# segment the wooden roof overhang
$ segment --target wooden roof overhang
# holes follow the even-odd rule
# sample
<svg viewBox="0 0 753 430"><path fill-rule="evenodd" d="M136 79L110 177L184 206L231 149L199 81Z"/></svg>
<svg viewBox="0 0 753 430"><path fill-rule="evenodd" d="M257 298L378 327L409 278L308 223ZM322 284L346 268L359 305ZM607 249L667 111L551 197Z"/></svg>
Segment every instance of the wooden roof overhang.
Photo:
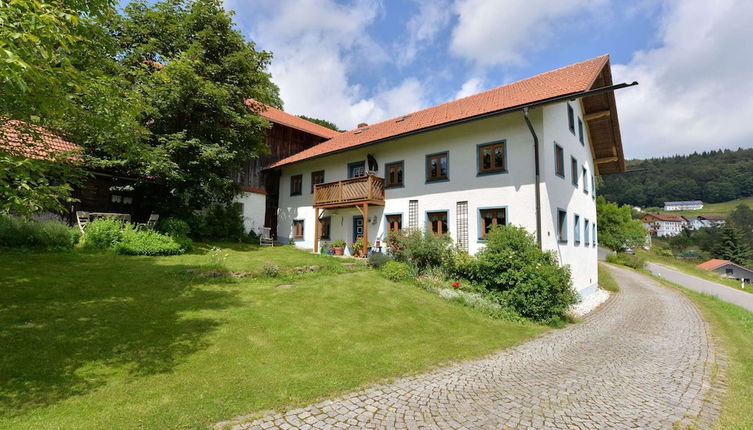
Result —
<svg viewBox="0 0 753 430"><path fill-rule="evenodd" d="M599 175L622 173L626 171L626 167L614 91L608 91L586 96L581 99L584 120L591 145L595 163ZM611 71L608 62L590 87L594 89L608 87L613 85Z"/></svg>

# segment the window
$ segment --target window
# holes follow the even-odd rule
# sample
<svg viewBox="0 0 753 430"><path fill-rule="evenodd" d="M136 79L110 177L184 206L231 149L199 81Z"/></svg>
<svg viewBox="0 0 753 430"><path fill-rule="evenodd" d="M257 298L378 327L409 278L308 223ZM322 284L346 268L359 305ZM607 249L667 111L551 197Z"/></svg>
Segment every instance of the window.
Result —
<svg viewBox="0 0 753 430"><path fill-rule="evenodd" d="M426 180L427 182L443 180L448 180L448 152L444 152L442 153L426 155Z"/></svg>
<svg viewBox="0 0 753 430"><path fill-rule="evenodd" d="M463 250L468 251L468 201L460 201L456 203L456 239L458 247Z"/></svg>
<svg viewBox="0 0 753 430"><path fill-rule="evenodd" d="M506 208L497 208L493 209L480 209L480 239L485 239L490 231L495 227L505 225L507 224L506 213Z"/></svg>
<svg viewBox="0 0 753 430"><path fill-rule="evenodd" d="M386 174L385 187L394 187L403 186L403 167L404 163L402 161L385 164L385 170Z"/></svg>
<svg viewBox="0 0 753 430"><path fill-rule="evenodd" d="M418 228L419 221L418 218L418 200L409 200L409 228L414 230Z"/></svg>
<svg viewBox="0 0 753 430"><path fill-rule="evenodd" d="M314 191L314 185L324 183L324 172L323 170L321 171L316 171L311 173L311 193L315 192Z"/></svg>
<svg viewBox="0 0 753 430"><path fill-rule="evenodd" d="M298 174L300 175L297 175L291 176L290 189L290 194L291 196L300 195L302 194L302 175Z"/></svg>
<svg viewBox="0 0 753 430"><path fill-rule="evenodd" d="M725 274L728 275L733 275L733 269L729 268L725 268Z"/></svg>
<svg viewBox="0 0 753 430"><path fill-rule="evenodd" d="M495 143L483 144L478 146L478 174L491 173L506 172L506 153L505 142L497 142Z"/></svg>
<svg viewBox="0 0 753 430"><path fill-rule="evenodd" d="M581 235L580 226L580 216L576 214L574 216L574 243L579 245L580 241L580 233Z"/></svg>
<svg viewBox="0 0 753 430"><path fill-rule="evenodd" d="M582 145L584 146L584 136L583 123L581 119L579 117L578 120L578 133L579 139Z"/></svg>
<svg viewBox="0 0 753 430"><path fill-rule="evenodd" d="M558 210L557 219L557 235L558 241L563 242L567 242L567 216L566 211L562 210Z"/></svg>
<svg viewBox="0 0 753 430"><path fill-rule="evenodd" d="M563 148L555 143L554 147L555 155L555 174L564 178L565 172L564 157L564 153Z"/></svg>
<svg viewBox="0 0 753 430"><path fill-rule="evenodd" d="M587 247L590 243L590 224L588 219L584 220L584 242Z"/></svg>
<svg viewBox="0 0 753 430"><path fill-rule="evenodd" d="M402 230L402 215L398 214L398 215L386 215L387 227L387 232L396 232Z"/></svg>
<svg viewBox="0 0 753 430"><path fill-rule="evenodd" d="M582 169L583 183L583 192L587 194L588 194L588 175L587 170L584 166Z"/></svg>
<svg viewBox="0 0 753 430"><path fill-rule="evenodd" d="M592 225L592 244L595 248L597 246L597 242L596 231L597 233L596 225L594 222Z"/></svg>
<svg viewBox="0 0 753 430"><path fill-rule="evenodd" d="M353 178L365 176L366 174L365 161L357 161L359 162L349 163L348 166L348 178Z"/></svg>
<svg viewBox="0 0 753 430"><path fill-rule="evenodd" d="M293 223L293 235L294 239L303 239L304 225L304 220L294 220Z"/></svg>
<svg viewBox="0 0 753 430"><path fill-rule="evenodd" d="M440 211L436 212L428 212L427 215L430 226L430 230L435 234L440 235L448 233L448 215L447 211Z"/></svg>
<svg viewBox="0 0 753 430"><path fill-rule="evenodd" d="M573 157L571 157L571 166L572 180L572 184L576 187L578 187L578 164L577 160Z"/></svg>
<svg viewBox="0 0 753 430"><path fill-rule="evenodd" d="M319 219L320 225L320 239L330 239L331 222L331 218L332 217L328 216L327 217L323 217Z"/></svg>
<svg viewBox="0 0 753 430"><path fill-rule="evenodd" d="M567 105L568 123L569 130L574 134L575 134L575 126L574 115L574 111L571 105L568 103Z"/></svg>
<svg viewBox="0 0 753 430"><path fill-rule="evenodd" d="M595 179L595 177L592 173L591 178L591 190L592 196L595 200L596 196Z"/></svg>

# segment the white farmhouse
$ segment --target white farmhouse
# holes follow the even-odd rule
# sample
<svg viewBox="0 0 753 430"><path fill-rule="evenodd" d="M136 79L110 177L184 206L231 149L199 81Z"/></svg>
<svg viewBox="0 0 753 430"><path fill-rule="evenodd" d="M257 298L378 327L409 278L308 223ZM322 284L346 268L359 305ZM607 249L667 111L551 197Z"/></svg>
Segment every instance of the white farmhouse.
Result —
<svg viewBox="0 0 753 430"><path fill-rule="evenodd" d="M292 242L299 248L318 250L322 241L344 240L349 243L364 235L371 244L384 240L391 229L427 229L438 234L449 234L458 245L473 254L483 247L487 231L495 225L510 224L522 226L535 235L543 248L556 251L561 264L571 265L575 288L584 296L594 291L597 285L597 233L595 199L595 175L625 172L625 166L614 91L629 84L613 85L608 55L602 56L474 95L371 125L364 125L269 165L267 171L280 172L277 235L279 242Z"/></svg>
<svg viewBox="0 0 753 430"><path fill-rule="evenodd" d="M681 233L683 229L688 228L689 224L687 220L680 216L657 213L649 213L644 215L640 219L644 226L649 232L649 233L658 237L670 237L675 236Z"/></svg>
<svg viewBox="0 0 753 430"><path fill-rule="evenodd" d="M667 211L697 210L703 209L703 201L673 201L671 202L664 202L664 210Z"/></svg>

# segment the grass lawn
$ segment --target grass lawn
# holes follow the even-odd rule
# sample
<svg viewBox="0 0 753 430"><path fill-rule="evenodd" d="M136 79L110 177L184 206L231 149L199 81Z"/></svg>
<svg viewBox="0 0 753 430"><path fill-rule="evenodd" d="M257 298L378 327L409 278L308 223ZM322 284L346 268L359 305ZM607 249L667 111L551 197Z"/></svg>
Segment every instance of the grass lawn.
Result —
<svg viewBox="0 0 753 430"><path fill-rule="evenodd" d="M674 268L678 270L694 276L734 288L738 290L744 291L749 293L753 293L753 286L746 284L746 288L741 288L741 283L733 279L724 278L716 272L711 271L698 268L695 266L701 261L693 261L693 262L682 260L673 257L658 255L651 251L637 250L638 254L644 256L647 260L663 264Z"/></svg>
<svg viewBox="0 0 753 430"><path fill-rule="evenodd" d="M542 326L494 320L476 311L407 285L388 282L362 265L346 268L341 259L304 253L288 247L264 248L242 245L222 245L228 270L260 273L265 262L274 262L284 271L299 265L320 265L319 272L281 277L202 278L185 270L212 264L212 253L206 245L189 255L166 257L129 257L110 254L64 253L0 253L0 429L200 428L241 414L304 404L387 378L421 371L443 362L480 356L520 342L545 330Z"/></svg>
<svg viewBox="0 0 753 430"><path fill-rule="evenodd" d="M599 286L603 289L607 291L614 292L619 292L619 287L616 281L608 270L603 263L598 263L598 276Z"/></svg>
<svg viewBox="0 0 753 430"><path fill-rule="evenodd" d="M653 277L661 282L678 288L693 300L701 310L705 320L709 322L715 339L720 343L727 355L728 365L726 378L728 386L722 405L722 409L718 428L726 430L745 430L753 428L753 374L753 314L743 308L723 301L713 296L698 293L678 286L664 279L656 277L645 271L643 272Z"/></svg>

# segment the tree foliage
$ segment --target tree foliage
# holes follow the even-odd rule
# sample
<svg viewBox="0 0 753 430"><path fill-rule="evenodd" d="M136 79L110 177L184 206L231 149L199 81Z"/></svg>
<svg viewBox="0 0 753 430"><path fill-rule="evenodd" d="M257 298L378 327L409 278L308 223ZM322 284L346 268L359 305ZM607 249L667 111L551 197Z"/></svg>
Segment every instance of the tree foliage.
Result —
<svg viewBox="0 0 753 430"><path fill-rule="evenodd" d="M732 225L726 225L720 229L719 241L715 250L715 256L719 258L728 260L741 265L746 265L750 264L753 258L753 251L750 245L746 242L742 231Z"/></svg>
<svg viewBox="0 0 753 430"><path fill-rule="evenodd" d="M599 244L613 250L618 251L627 247L635 247L642 246L645 242L647 232L640 221L632 218L631 213L631 209L628 205L619 206L618 204L609 202L602 196L597 197L597 223L599 231Z"/></svg>
<svg viewBox="0 0 753 430"><path fill-rule="evenodd" d="M344 130L340 130L335 123L322 119L310 117L303 115L298 115L298 117L314 123L330 129L336 131L341 132Z"/></svg>
<svg viewBox="0 0 753 430"><path fill-rule="evenodd" d="M216 203L229 203L236 190L230 174L248 160L264 153L263 137L269 124L246 106L245 99L251 98L276 107L281 106L277 88L271 81L266 69L271 59L271 53L256 50L253 42L246 41L233 23L231 13L225 11L220 0L163 0L150 5L143 0L129 4L122 15L109 20L108 26L117 41L122 76L130 82L132 90L143 95L142 122L147 130L146 141L153 150L145 163L144 173L152 176L159 187L156 198L165 205L184 210L201 208Z"/></svg>
<svg viewBox="0 0 753 430"><path fill-rule="evenodd" d="M645 207L661 207L664 201L685 200L701 200L705 202L722 202L753 195L753 149L740 149L736 151L722 150L670 157L628 161L628 170L641 170L637 172L602 176L603 183L599 190L608 200L623 204L635 205Z"/></svg>

